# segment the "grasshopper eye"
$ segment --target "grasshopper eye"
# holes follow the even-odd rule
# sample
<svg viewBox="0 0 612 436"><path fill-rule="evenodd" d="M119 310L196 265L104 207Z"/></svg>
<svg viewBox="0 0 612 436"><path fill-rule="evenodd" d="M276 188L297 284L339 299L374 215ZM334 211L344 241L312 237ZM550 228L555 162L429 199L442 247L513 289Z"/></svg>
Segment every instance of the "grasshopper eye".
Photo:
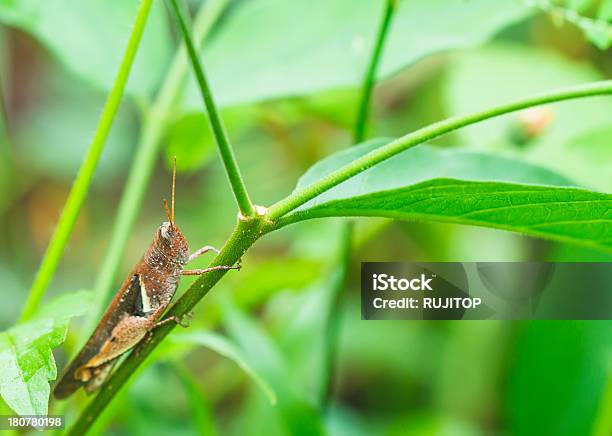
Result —
<svg viewBox="0 0 612 436"><path fill-rule="evenodd" d="M164 223L160 228L160 233L161 237L167 240L170 240L171 238L170 231L170 227L169 223Z"/></svg>

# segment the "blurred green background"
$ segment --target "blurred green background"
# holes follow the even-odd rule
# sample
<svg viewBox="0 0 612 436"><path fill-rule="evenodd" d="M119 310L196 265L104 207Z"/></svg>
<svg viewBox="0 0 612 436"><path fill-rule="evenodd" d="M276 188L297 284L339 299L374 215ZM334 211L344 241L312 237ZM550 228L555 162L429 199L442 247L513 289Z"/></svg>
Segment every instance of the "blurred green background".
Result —
<svg viewBox="0 0 612 436"><path fill-rule="evenodd" d="M242 272L228 275L198 307L191 325L195 332L216 328L236 341L257 373L277 391L278 403L272 406L261 385L229 359L189 341L169 340L110 408L95 429L108 434L293 434L313 419L330 434L559 435L610 434L612 415L612 322L361 322L359 304L359 261L612 261L611 255L499 231L452 225L359 219L356 226L356 246L339 325L329 408L313 417L302 416L318 396L327 297L337 269L341 221L322 219L289 227L260 240L244 259ZM135 0L0 0L0 79L5 110L0 149L0 330L15 322L74 177L83 158L116 69L137 5ZM383 1L325 1L242 0L228 2L204 44L203 57L248 186L257 204L268 205L291 192L299 176L316 161L349 145L360 83L383 7ZM402 0L384 50L368 136L398 136L439 119L552 88L611 77L612 1ZM107 244L143 122L166 76L178 39L163 3L156 1L127 91L86 203L49 292L50 296L93 287ZM164 216L161 199L170 194L170 157L178 156L177 220L192 246L221 245L235 223L236 209L201 108L198 92L190 78L165 120L155 172L122 263L117 286L143 252ZM612 98L599 98L570 102L504 117L440 138L438 145L483 150L519 158L556 170L587 188L609 192L612 188ZM83 319L73 321L65 349L56 353L59 368L79 340ZM81 395L67 410L70 417L85 398ZM184 278L179 293L193 280ZM194 14L201 2L191 1Z"/></svg>

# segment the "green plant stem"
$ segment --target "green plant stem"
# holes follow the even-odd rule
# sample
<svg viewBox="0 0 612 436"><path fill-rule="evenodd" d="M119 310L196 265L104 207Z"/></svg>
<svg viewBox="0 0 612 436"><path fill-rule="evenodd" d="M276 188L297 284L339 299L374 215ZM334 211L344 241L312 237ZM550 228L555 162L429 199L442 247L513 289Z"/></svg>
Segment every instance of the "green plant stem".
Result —
<svg viewBox="0 0 612 436"><path fill-rule="evenodd" d="M345 225L342 237L342 249L338 261L337 274L331 286L331 306L325 319L324 362L320 403L321 409L326 410L333 390L333 384L338 347L338 341L342 311L342 295L347 287L348 275L351 263L351 248L353 244L354 228L354 221L348 221ZM382 55L383 49L397 4L396 0L387 0L371 54L367 69L365 72L360 95L359 106L353 133L353 145L364 141L368 120L369 109L378 68Z"/></svg>
<svg viewBox="0 0 612 436"><path fill-rule="evenodd" d="M92 331L115 291L113 286L129 236L137 219L155 165L156 159L167 122L183 87L188 68L185 48L181 47L174 59L155 101L143 122L142 131L126 185L125 191L120 201L109 245L95 283L95 300L93 306L96 312L88 318L87 325L83 330L86 336ZM200 42L204 40L227 5L228 0L210 0L205 2L198 13L194 23L194 38Z"/></svg>
<svg viewBox="0 0 612 436"><path fill-rule="evenodd" d="M361 87L360 100L359 106L354 128L353 143L357 144L364 141L370 107L370 102L373 88L375 84L377 71L383 48L388 32L394 11L397 7L397 0L387 0L382 20L380 24L375 42L374 48L371 54L367 70Z"/></svg>
<svg viewBox="0 0 612 436"><path fill-rule="evenodd" d="M454 117L432 124L401 137L380 148L365 155L342 167L308 186L297 191L270 207L268 216L272 220L277 220L312 199L352 177L410 148L463 127L518 110L550 103L579 98L612 94L612 80L608 80L564 88L493 107L482 111L467 115Z"/></svg>
<svg viewBox="0 0 612 436"><path fill-rule="evenodd" d="M14 185L9 191L9 181L12 176L12 162L10 150L11 143L8 122L8 115L7 104L5 100L4 85L2 78L4 72L0 70L0 189L2 190L0 198L0 217L9 204L11 198L14 194Z"/></svg>
<svg viewBox="0 0 612 436"><path fill-rule="evenodd" d="M81 414L72 428L68 431L68 435L83 435L130 377L144 360L155 348L172 330L177 325L174 323L167 323L155 329L147 340L142 341L138 344L121 365L110 377L108 381ZM234 265L255 241L268 230L267 222L258 216L253 219L240 220L219 254L213 260L210 266L227 265ZM165 318L176 316L180 319L188 313L192 311L195 306L208 292L227 272L225 269L221 271L215 271L199 276L198 278L168 312Z"/></svg>
<svg viewBox="0 0 612 436"><path fill-rule="evenodd" d="M248 218L254 214L254 208L248 194L246 186L240 172L239 167L228 137L225 127L213 98L211 90L203 67L200 61L192 39L190 33L185 16L177 0L170 0L173 9L182 32L187 50L208 115L209 122L215 138L222 161L241 215Z"/></svg>
<svg viewBox="0 0 612 436"><path fill-rule="evenodd" d="M323 354L324 363L321 383L320 398L319 404L322 410L327 410L333 389L333 383L336 363L338 352L338 341L341 323L342 295L347 286L349 269L351 262L351 254L353 242L354 225L354 221L350 221L345 224L341 238L342 246L338 260L334 278L331 288L331 304L328 312L325 317L325 334Z"/></svg>
<svg viewBox="0 0 612 436"><path fill-rule="evenodd" d="M56 270L87 194L107 138L120 104L129 75L147 20L151 6L153 0L142 0L140 4L124 55L114 82L105 104L86 157L73 184L60 218L35 278L20 319L23 321L31 317L35 313Z"/></svg>

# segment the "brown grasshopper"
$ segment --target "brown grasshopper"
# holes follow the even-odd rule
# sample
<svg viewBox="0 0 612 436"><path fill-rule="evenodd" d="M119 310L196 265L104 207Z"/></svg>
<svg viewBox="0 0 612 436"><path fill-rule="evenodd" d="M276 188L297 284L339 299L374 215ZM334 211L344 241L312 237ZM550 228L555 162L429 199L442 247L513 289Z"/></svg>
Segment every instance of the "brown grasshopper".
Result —
<svg viewBox="0 0 612 436"><path fill-rule="evenodd" d="M171 213L164 198L164 205L168 220L159 226L152 243L126 279L108 307L92 335L79 353L73 360L54 389L54 396L58 399L66 398L83 385L87 394L97 390L104 382L120 357L138 343L152 330L162 324L173 321L180 324L180 320L175 317L159 320L176 292L181 275L198 275L215 270L240 269L240 265L232 266L219 266L195 270L184 270L185 265L199 256L216 249L210 246L204 246L190 255L187 242L181 231L174 221L174 203L176 179L176 159L173 172Z"/></svg>

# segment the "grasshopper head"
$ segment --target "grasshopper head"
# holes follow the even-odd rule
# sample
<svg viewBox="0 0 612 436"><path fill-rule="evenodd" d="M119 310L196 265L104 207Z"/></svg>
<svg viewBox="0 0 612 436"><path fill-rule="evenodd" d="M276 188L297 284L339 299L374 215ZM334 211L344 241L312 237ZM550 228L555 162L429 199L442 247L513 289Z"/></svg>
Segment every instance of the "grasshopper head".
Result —
<svg viewBox="0 0 612 436"><path fill-rule="evenodd" d="M187 263L189 256L189 248L186 239L177 225L172 222L163 222L158 229L156 237L156 245L166 258L171 259L182 265Z"/></svg>

